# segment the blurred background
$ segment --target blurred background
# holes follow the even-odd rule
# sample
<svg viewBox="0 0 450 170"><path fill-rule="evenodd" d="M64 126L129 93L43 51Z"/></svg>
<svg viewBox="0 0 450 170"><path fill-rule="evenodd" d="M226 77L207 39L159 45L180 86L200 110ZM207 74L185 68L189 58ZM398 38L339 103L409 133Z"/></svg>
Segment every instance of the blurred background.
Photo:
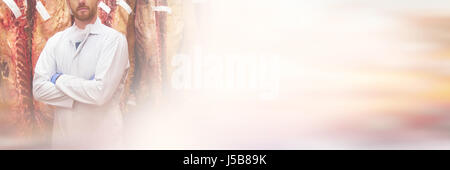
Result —
<svg viewBox="0 0 450 170"><path fill-rule="evenodd" d="M157 106L141 105L125 115L126 131L126 144L123 149L450 149L450 0L287 0L187 0L182 9L183 23L181 44L170 57L169 67L172 71L164 90L162 102ZM3 144L6 148L18 148L27 147L39 149L48 147L28 141L15 141L4 137Z"/></svg>
<svg viewBox="0 0 450 170"><path fill-rule="evenodd" d="M187 23L195 26L190 33L191 37L182 52L185 58L199 56L212 60L216 65L202 66L198 64L193 68L201 67L205 74L226 65L223 58L236 58L247 67L235 73L235 81L242 75L251 75L253 66L257 67L256 86L252 86L252 76L246 76L243 86L228 86L231 80L220 74L213 74L224 82L224 87L208 88L195 86L196 74L186 76L191 87L174 89L168 107L150 114L138 114L137 119L131 119L129 142L131 148L161 149L450 149L450 78L450 24L450 2L443 0L426 1L422 0L400 0L396 1L382 0L283 0L278 1L258 0L204 0L193 2L193 14Z"/></svg>

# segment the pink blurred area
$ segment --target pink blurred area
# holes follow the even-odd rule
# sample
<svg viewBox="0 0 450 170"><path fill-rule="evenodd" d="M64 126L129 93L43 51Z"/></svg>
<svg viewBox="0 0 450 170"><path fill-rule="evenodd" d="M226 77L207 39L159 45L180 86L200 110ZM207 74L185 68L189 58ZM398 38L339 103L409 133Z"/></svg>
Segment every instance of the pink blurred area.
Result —
<svg viewBox="0 0 450 170"><path fill-rule="evenodd" d="M266 55L277 56L279 60L278 80L279 84L276 97L268 99L260 98L259 93L245 88L217 89L212 90L200 88L178 90L171 97L171 103L164 109L149 114L145 112L131 121L133 125L129 134L130 148L177 149L450 149L450 118L449 114L450 106L449 52L450 28L446 23L450 18L447 6L450 2L442 1L434 3L423 1L348 1L344 0L314 1L229 1L200 1L195 5L199 11L196 19L199 29L192 43L202 48L202 55L214 58L239 56L243 60L254 55Z"/></svg>

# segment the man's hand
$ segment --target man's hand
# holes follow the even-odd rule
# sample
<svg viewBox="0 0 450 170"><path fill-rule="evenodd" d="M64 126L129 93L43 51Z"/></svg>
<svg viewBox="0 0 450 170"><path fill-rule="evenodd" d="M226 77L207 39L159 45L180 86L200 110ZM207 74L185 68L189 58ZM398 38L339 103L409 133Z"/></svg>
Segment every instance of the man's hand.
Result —
<svg viewBox="0 0 450 170"><path fill-rule="evenodd" d="M51 78L50 82L51 81L54 85L56 82L56 81L59 77L60 75L61 77L62 73L55 73Z"/></svg>

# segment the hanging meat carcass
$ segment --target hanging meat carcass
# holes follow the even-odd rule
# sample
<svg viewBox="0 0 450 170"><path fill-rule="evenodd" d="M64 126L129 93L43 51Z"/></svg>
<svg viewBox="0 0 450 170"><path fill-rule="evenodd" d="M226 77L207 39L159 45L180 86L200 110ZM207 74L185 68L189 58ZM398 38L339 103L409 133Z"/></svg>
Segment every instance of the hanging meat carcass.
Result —
<svg viewBox="0 0 450 170"><path fill-rule="evenodd" d="M31 133L33 118L32 114L33 103L31 87L32 85L32 69L30 41L31 33L31 28L27 18L31 15L26 0L2 0L0 3L0 122L1 135L27 136Z"/></svg>
<svg viewBox="0 0 450 170"><path fill-rule="evenodd" d="M121 100L121 107L123 112L128 112L127 105L128 101L132 101L130 94L131 94L130 89L131 84L134 77L135 61L135 55L134 51L135 41L135 37L134 18L135 14L134 10L135 8L136 0L100 0L99 8L97 12L99 17L102 21L102 23L124 34L127 38L130 63L130 67L128 71L128 76L125 85L125 90Z"/></svg>
<svg viewBox="0 0 450 170"><path fill-rule="evenodd" d="M56 33L65 29L71 26L72 21L68 5L67 6L66 0L33 0L33 3L29 4L36 7L33 13L31 20L33 21L32 42L32 48L31 56L32 54L33 73L37 61L48 39ZM34 113L36 129L39 132L48 132L52 125L53 109L52 107L41 102L34 100Z"/></svg>
<svg viewBox="0 0 450 170"><path fill-rule="evenodd" d="M157 5L155 0L137 0L136 9L135 27L136 33L136 77L134 87L136 91L136 96L138 104L142 104L147 102L151 102L151 104L157 104L162 94L162 81L161 58L161 48L160 35L155 10Z"/></svg>

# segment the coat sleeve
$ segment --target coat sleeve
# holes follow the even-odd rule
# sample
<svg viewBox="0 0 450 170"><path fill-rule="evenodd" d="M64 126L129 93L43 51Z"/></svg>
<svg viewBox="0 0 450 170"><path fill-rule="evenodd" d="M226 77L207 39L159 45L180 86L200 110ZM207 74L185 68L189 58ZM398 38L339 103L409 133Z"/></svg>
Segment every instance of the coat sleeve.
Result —
<svg viewBox="0 0 450 170"><path fill-rule="evenodd" d="M51 83L50 80L51 76L56 73L56 61L52 52L53 46L53 39L51 38L47 42L39 57L35 67L35 71L33 79L33 95L35 99L44 103L55 106L68 108L72 108L74 100L69 97L60 90L56 88L55 84Z"/></svg>
<svg viewBox="0 0 450 170"><path fill-rule="evenodd" d="M125 75L129 66L128 51L128 47L126 39L124 35L120 34L120 35L106 41L107 43L101 50L98 62L97 62L94 80L88 80L75 76L64 74L59 77L56 82L56 87L68 96L76 101L87 104L102 105L110 100L117 89L121 81Z"/></svg>

